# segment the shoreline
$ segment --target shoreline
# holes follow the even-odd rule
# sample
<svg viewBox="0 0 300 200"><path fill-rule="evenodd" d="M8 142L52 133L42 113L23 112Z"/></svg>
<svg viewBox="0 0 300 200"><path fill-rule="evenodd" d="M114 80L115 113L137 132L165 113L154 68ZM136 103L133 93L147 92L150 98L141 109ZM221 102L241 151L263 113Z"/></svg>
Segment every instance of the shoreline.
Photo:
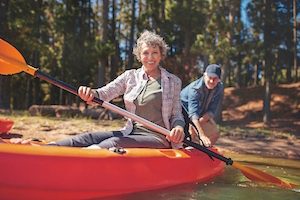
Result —
<svg viewBox="0 0 300 200"><path fill-rule="evenodd" d="M6 115L0 114L0 118L9 118L14 121L13 128L7 133L0 133L0 138L4 139L15 138L20 138L25 139L32 138L36 138L46 142L54 141L75 135L80 133L97 131L102 130L113 130L120 129L124 124L124 120L95 120L84 118L62 118L37 116L19 115ZM292 135L288 135L272 134L271 135L257 134L254 130L250 131L249 130L245 131L242 128L236 129L227 126L225 130L222 126L220 132L220 137L215 146L225 152L235 152L241 154L257 155L259 156L289 159L300 160L300 138ZM231 130L229 135L228 130Z"/></svg>
<svg viewBox="0 0 300 200"><path fill-rule="evenodd" d="M215 147L226 157L228 155L233 156L236 160L237 158L241 161L249 161L248 159L244 159L239 155L245 155L258 158L259 157L266 158L270 158L294 160L300 161L300 140L296 138L291 141L291 139L273 138L246 137L236 136L221 136L216 143ZM16 138L16 135L18 135L17 138L21 138L26 139L31 137L26 136L26 132L22 134L13 132L8 133L0 133L0 139L5 139ZM33 137L35 138L48 141L53 141L49 136L47 137ZM69 135L65 135L61 138L72 137Z"/></svg>
<svg viewBox="0 0 300 200"><path fill-rule="evenodd" d="M230 136L222 137L221 135L216 144L216 147L220 149L222 153L223 152L233 152L237 154L244 154L255 155L263 157L274 158L279 158L296 160L300 160L300 140L296 138L292 139L288 138L288 139L277 138L273 137L267 138L250 137Z"/></svg>

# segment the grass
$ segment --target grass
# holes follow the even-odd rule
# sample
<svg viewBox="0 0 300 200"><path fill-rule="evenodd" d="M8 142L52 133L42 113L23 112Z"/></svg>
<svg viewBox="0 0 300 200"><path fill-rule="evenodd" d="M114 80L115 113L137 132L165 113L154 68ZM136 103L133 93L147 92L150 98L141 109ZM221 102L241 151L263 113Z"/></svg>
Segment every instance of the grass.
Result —
<svg viewBox="0 0 300 200"><path fill-rule="evenodd" d="M4 113L0 113L0 118L8 118L14 121L14 125L9 135L1 134L1 138L10 137L33 138L36 138L47 141L50 141L62 139L68 136L86 132L92 132L110 130L117 130L121 128L124 124L124 120L112 120L114 121L106 120L96 120L84 117L76 117L72 118L62 117L61 118L40 116L31 116L25 111L17 111L17 112L2 114Z"/></svg>
<svg viewBox="0 0 300 200"><path fill-rule="evenodd" d="M86 132L91 132L111 130L117 130L121 128L124 124L124 120L96 120L85 117L60 117L32 116L26 111L21 111L5 112L1 111L0 114L0 118L8 118L14 121L14 125L12 130L10 132L12 137L33 138L38 138L47 141L51 141L55 140L62 139L68 136ZM226 136L233 137L240 137L245 138L250 137L263 138L267 138L274 137L272 138L290 139L296 137L289 133L281 132L276 131L265 128L259 128L259 129L225 126L220 125L219 128L221 136L226 137Z"/></svg>

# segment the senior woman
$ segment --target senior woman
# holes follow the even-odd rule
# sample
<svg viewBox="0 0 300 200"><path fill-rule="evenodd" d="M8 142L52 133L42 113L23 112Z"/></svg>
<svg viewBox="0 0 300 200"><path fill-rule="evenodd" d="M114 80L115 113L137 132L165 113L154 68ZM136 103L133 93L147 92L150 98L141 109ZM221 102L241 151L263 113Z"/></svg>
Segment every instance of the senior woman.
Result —
<svg viewBox="0 0 300 200"><path fill-rule="evenodd" d="M76 136L52 143L52 145L65 146L70 146L96 148L102 148L121 147L126 148L130 147L153 148L169 148L174 145L178 144L183 141L184 137L183 128L185 124L182 114L180 100L181 82L179 78L168 72L160 66L160 62L166 57L168 47L162 37L150 31L144 31L139 37L135 46L133 52L137 59L142 64L141 68L128 70L102 88L94 89L84 86L79 86L78 93L81 98L88 103L92 103L92 100L95 96L105 101L109 101L121 95L124 95L124 102L127 110L156 124L170 130L170 135L166 137L158 133L147 128L141 124L128 119L127 123L123 129L116 131L111 131L87 133L81 134Z"/></svg>

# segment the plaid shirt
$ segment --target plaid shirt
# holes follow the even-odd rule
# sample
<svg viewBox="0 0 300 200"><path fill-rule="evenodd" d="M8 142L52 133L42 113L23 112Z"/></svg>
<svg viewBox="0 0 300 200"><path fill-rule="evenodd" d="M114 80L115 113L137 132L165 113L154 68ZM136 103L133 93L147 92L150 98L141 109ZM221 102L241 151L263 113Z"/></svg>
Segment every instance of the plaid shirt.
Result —
<svg viewBox="0 0 300 200"><path fill-rule="evenodd" d="M114 80L103 87L96 90L100 98L105 101L109 101L119 96L124 94L124 101L126 109L127 110L132 113L135 113L136 107L134 101L146 85L148 78L144 70L144 67L140 67L142 68L136 69L128 70L119 76ZM178 77L168 72L164 68L160 68L161 72L162 96L162 115L165 126L169 131L177 125L184 127L185 122L182 113L180 101L181 81ZM131 119L128 120L125 126L121 131L126 135L130 134L133 129L133 124Z"/></svg>

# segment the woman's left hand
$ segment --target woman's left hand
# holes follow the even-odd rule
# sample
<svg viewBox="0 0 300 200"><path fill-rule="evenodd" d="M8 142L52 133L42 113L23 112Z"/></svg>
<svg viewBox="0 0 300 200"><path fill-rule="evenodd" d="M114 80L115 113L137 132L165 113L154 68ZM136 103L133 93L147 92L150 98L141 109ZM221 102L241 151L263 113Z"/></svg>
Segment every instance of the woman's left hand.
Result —
<svg viewBox="0 0 300 200"><path fill-rule="evenodd" d="M179 126L174 127L170 132L170 135L166 136L166 138L170 141L175 143L179 143L183 141L184 139L184 132L183 127Z"/></svg>

